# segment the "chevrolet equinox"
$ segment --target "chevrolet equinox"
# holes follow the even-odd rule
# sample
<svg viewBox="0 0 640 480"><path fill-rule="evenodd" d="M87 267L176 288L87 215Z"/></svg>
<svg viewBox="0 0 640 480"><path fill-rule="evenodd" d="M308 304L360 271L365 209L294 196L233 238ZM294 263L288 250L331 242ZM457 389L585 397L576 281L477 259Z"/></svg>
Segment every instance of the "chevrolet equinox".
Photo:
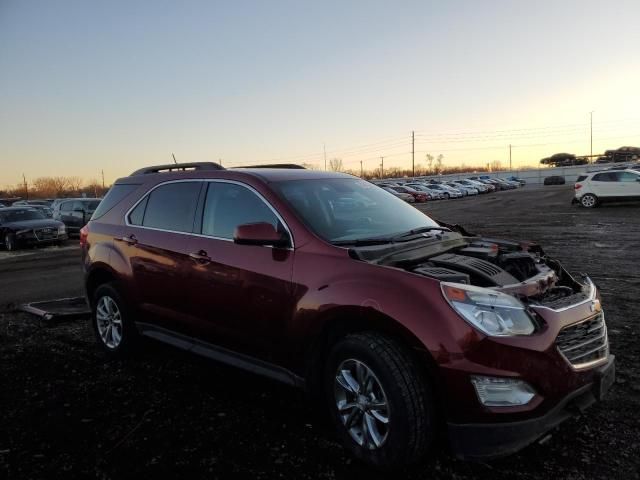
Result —
<svg viewBox="0 0 640 480"><path fill-rule="evenodd" d="M462 458L483 459L510 454L533 442L567 418L602 398L615 379L614 357L610 354L605 319L597 288L586 275L572 275L534 243L480 237L467 232L461 227L438 222L379 187L351 175L293 168L225 169L213 162L149 167L117 180L81 233L84 276L97 342L109 356L129 353L143 336L302 388L326 407L342 444L356 457L371 465L388 468L418 461L437 442L446 441L453 453Z"/></svg>

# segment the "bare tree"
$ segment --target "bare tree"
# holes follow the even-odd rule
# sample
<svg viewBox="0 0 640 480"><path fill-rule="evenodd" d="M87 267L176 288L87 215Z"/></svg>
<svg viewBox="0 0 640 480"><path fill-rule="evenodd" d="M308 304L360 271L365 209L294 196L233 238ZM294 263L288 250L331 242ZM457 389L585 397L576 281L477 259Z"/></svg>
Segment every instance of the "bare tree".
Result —
<svg viewBox="0 0 640 480"><path fill-rule="evenodd" d="M442 173L443 167L443 163L444 155L440 153L436 159L436 165L435 170L436 168L436 173Z"/></svg>
<svg viewBox="0 0 640 480"><path fill-rule="evenodd" d="M343 162L341 158L334 158L329 160L329 166L331 170L335 172L339 172L343 170Z"/></svg>
<svg viewBox="0 0 640 480"><path fill-rule="evenodd" d="M427 166L427 170L430 174L431 173L434 159L433 155L429 154L426 154L425 158L426 158Z"/></svg>
<svg viewBox="0 0 640 480"><path fill-rule="evenodd" d="M492 171L498 171L503 170L502 164L501 161L497 160L496 160L489 162L489 170Z"/></svg>

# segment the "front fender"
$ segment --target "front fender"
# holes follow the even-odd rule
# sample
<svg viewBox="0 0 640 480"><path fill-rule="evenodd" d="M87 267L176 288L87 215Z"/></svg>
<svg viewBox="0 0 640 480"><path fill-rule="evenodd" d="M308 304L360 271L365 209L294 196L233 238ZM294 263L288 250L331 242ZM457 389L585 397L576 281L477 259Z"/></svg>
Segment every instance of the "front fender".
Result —
<svg viewBox="0 0 640 480"><path fill-rule="evenodd" d="M366 324L367 320L382 316L389 318L416 338L422 347L428 350L437 362L448 362L460 357L461 353L469 343L480 339L479 335L455 313L443 298L438 281L396 268L381 266L347 258L326 256L320 261L313 255L297 255L294 270L294 282L301 290L290 327L291 337L306 350L323 331L328 322L334 319L337 313L352 316Z"/></svg>

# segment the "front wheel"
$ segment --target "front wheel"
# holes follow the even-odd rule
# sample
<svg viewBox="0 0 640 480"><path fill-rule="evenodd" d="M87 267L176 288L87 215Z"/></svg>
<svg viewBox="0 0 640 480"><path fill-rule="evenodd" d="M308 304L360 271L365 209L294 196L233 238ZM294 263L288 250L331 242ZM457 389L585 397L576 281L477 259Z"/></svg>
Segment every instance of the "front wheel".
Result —
<svg viewBox="0 0 640 480"><path fill-rule="evenodd" d="M419 370L408 350L391 338L375 332L348 335L334 346L327 361L325 375L325 390L330 412L339 436L343 444L355 457L372 466L384 468L399 467L415 463L428 452L435 433L435 409L429 384Z"/></svg>
<svg viewBox="0 0 640 480"><path fill-rule="evenodd" d="M598 202L596 196L592 194L586 194L581 197L580 202L582 206L588 208L592 208L596 207Z"/></svg>
<svg viewBox="0 0 640 480"><path fill-rule="evenodd" d="M4 239L4 245L6 250L9 251L14 251L16 248L16 244L15 235L9 232L5 234Z"/></svg>
<svg viewBox="0 0 640 480"><path fill-rule="evenodd" d="M450 196L449 193L445 192L444 195L444 199L447 200L451 197Z"/></svg>

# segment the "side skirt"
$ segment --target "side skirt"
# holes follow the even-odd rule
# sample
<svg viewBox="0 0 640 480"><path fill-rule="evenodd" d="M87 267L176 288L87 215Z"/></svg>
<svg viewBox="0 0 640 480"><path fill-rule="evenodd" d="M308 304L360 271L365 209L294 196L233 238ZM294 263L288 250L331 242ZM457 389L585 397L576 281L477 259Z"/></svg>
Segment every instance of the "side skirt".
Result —
<svg viewBox="0 0 640 480"><path fill-rule="evenodd" d="M222 347L212 344L154 325L142 322L136 322L136 326L141 334L145 336L201 356L275 380L290 385L300 388L305 388L305 379L287 369L253 357L232 351Z"/></svg>

